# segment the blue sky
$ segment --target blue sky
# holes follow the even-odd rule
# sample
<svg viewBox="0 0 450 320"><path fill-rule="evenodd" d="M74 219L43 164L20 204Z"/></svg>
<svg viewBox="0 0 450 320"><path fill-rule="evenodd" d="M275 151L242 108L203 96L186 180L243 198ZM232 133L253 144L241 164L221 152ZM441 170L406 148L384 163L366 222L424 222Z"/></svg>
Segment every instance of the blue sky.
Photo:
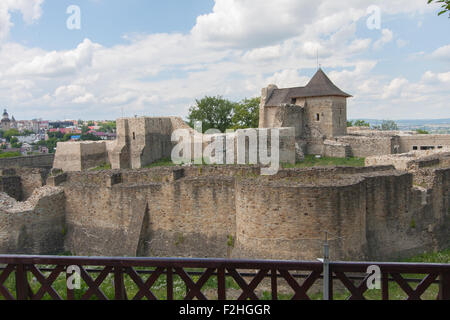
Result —
<svg viewBox="0 0 450 320"><path fill-rule="evenodd" d="M12 15L15 26L11 31L11 38L25 45L36 46L49 50L70 50L87 38L106 46L112 46L119 43L124 43L123 36L127 34L139 33L143 34L181 32L188 32L195 24L197 16L211 11L215 2L211 0L167 0L163 1L147 0L81 0L77 1L71 0L48 0L42 4L43 15L34 25L27 25L22 19L20 12L16 12ZM75 4L82 8L82 26L81 30L74 32L66 28L66 21L69 15L65 14L68 7Z"/></svg>
<svg viewBox="0 0 450 320"><path fill-rule="evenodd" d="M305 85L317 69L316 54L318 50L323 69L337 85L354 96L348 106L350 118L406 119L435 118L450 118L450 20L445 16L437 16L438 6L427 5L425 0L370 1L348 0L345 7L332 0L276 0L269 2L254 0L177 0L159 1L137 0L3 0L0 4L0 106L5 107L18 119L44 118L51 119L112 119L123 115L186 116L190 106L205 95L219 95L236 100L259 95L261 88L271 83L284 87ZM65 24L70 15L65 12L70 5L77 5L81 11L81 30L69 30ZM375 3L381 15L380 28L370 30L366 25L371 13L366 10Z"/></svg>

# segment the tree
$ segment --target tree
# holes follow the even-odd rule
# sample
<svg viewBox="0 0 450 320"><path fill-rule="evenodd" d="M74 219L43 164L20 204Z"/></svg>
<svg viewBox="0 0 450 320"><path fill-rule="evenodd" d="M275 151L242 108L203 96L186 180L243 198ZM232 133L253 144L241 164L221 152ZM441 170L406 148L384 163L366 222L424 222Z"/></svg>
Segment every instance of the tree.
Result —
<svg viewBox="0 0 450 320"><path fill-rule="evenodd" d="M234 108L234 114L232 118L233 125L232 126L233 129L258 128L259 124L259 116L260 98L254 98L250 99L245 99L239 103L236 104Z"/></svg>
<svg viewBox="0 0 450 320"><path fill-rule="evenodd" d="M370 123L367 122L363 120L357 120L356 122L355 120L354 126L361 127L370 127Z"/></svg>
<svg viewBox="0 0 450 320"><path fill-rule="evenodd" d="M348 121L347 124L348 127L370 127L370 123L367 122L363 120L358 120L354 121Z"/></svg>
<svg viewBox="0 0 450 320"><path fill-rule="evenodd" d="M11 139L13 136L20 136L20 132L16 129L11 129L4 132L3 136L4 140L5 138L9 143Z"/></svg>
<svg viewBox="0 0 450 320"><path fill-rule="evenodd" d="M116 122L114 121L109 121L101 124L100 129L101 132L107 132L112 133L116 131Z"/></svg>
<svg viewBox="0 0 450 320"><path fill-rule="evenodd" d="M80 140L83 141L98 141L102 139L97 136L92 134L83 134L82 136L81 134Z"/></svg>
<svg viewBox="0 0 450 320"><path fill-rule="evenodd" d="M428 134L430 133L426 130L421 129L417 129L416 132L419 134Z"/></svg>
<svg viewBox="0 0 450 320"><path fill-rule="evenodd" d="M87 126L82 126L81 130L83 135L84 134L85 134L89 131L90 131L89 127Z"/></svg>
<svg viewBox="0 0 450 320"><path fill-rule="evenodd" d="M19 143L19 141L17 137L14 137L10 138L10 143L12 148L20 148L22 147L22 143Z"/></svg>
<svg viewBox="0 0 450 320"><path fill-rule="evenodd" d="M60 137L61 141L66 142L70 140L72 139L70 138L74 135L70 133L67 133L66 135L65 133L61 139Z"/></svg>
<svg viewBox="0 0 450 320"><path fill-rule="evenodd" d="M33 134L34 134L34 132L29 130L25 130L21 132L21 135L24 136L29 136Z"/></svg>
<svg viewBox="0 0 450 320"><path fill-rule="evenodd" d="M442 10L437 14L440 15L441 15L447 12L450 12L450 0L428 0L428 4L435 3L440 3L441 5ZM450 19L450 16L449 17Z"/></svg>
<svg viewBox="0 0 450 320"><path fill-rule="evenodd" d="M196 100L196 105L189 109L188 124L193 128L196 122L201 121L203 126L203 133L210 129L217 129L223 132L232 127L232 123L233 111L236 104L228 100L222 98L221 96L213 97L206 96L206 97L200 100Z"/></svg>
<svg viewBox="0 0 450 320"><path fill-rule="evenodd" d="M390 120L383 120L383 121L381 125L381 130L384 131L395 131L399 129L398 126L394 121Z"/></svg>
<svg viewBox="0 0 450 320"><path fill-rule="evenodd" d="M64 135L62 132L58 131L56 132L49 132L48 135L49 138L53 138L62 139Z"/></svg>

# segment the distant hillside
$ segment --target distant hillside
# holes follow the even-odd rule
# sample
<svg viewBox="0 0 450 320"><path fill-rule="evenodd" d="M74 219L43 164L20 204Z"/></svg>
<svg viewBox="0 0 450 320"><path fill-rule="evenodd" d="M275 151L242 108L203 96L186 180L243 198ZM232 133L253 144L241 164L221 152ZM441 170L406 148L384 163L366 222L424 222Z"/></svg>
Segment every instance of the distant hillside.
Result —
<svg viewBox="0 0 450 320"><path fill-rule="evenodd" d="M450 125L450 118L446 118L448 119L424 119L402 120L394 120L397 124L402 125L420 126L423 125L433 125L444 124ZM383 121L384 120L374 119L350 119L353 120L363 120L370 123L372 125L380 125Z"/></svg>
<svg viewBox="0 0 450 320"><path fill-rule="evenodd" d="M446 134L450 134L450 118L445 119L425 119L403 120L394 120L397 124L400 130L405 131L416 130L420 129L425 130L431 133ZM382 124L383 120L375 119L351 119L354 120L363 120L367 122L372 126L377 126Z"/></svg>

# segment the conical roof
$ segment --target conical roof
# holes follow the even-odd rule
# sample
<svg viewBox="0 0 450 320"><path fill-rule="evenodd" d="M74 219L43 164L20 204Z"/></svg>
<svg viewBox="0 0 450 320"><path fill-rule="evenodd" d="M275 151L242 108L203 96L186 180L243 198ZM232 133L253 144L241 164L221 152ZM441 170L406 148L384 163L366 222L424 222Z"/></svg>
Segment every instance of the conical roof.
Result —
<svg viewBox="0 0 450 320"><path fill-rule="evenodd" d="M313 77L308 84L304 87L300 87L281 89L275 89L269 100L267 102L266 106L276 106L280 105L284 103L291 103L292 99L299 98L313 97L334 96L339 96L348 98L353 96L346 93L337 87L328 77L321 68L320 68Z"/></svg>
<svg viewBox="0 0 450 320"><path fill-rule="evenodd" d="M311 91L316 93L321 96L328 95L334 95L339 96L350 97L352 96L348 94L339 89L328 77L320 67L319 69L307 85L306 88Z"/></svg>

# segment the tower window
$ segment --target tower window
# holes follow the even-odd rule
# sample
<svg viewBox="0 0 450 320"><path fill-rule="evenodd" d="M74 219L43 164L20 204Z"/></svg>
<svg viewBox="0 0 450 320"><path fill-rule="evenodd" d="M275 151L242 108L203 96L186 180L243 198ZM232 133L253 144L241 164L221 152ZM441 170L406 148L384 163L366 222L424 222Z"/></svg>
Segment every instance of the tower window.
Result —
<svg viewBox="0 0 450 320"><path fill-rule="evenodd" d="M316 121L320 121L320 115L318 112L316 115Z"/></svg>
<svg viewBox="0 0 450 320"><path fill-rule="evenodd" d="M136 140L136 136L134 131L133 134L133 140Z"/></svg>

